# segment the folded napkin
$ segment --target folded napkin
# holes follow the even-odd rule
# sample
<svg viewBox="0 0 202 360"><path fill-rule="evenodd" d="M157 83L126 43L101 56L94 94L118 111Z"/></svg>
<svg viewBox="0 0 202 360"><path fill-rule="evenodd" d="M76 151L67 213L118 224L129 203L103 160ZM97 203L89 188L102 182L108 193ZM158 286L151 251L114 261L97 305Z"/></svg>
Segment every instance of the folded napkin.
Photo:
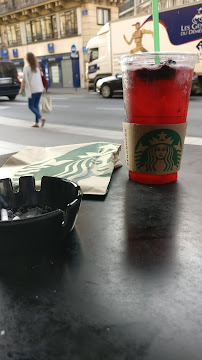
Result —
<svg viewBox="0 0 202 360"><path fill-rule="evenodd" d="M121 149L121 145L107 142L95 142L93 143L87 143L49 147L39 147L29 146L14 155L12 155L0 170L0 178L11 178L15 190L17 190L19 183L19 177L24 176L34 176L36 183L36 189L40 189L41 181L42 176L53 176L72 180L79 184L84 194L102 195L106 194L113 170L121 166L119 155Z"/></svg>

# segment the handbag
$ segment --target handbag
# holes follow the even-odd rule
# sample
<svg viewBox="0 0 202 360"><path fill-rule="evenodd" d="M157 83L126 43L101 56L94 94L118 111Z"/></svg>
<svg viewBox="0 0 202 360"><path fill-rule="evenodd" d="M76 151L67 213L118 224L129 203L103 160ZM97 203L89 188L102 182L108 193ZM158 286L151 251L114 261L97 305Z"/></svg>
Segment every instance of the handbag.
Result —
<svg viewBox="0 0 202 360"><path fill-rule="evenodd" d="M48 87L47 81L45 76L42 74L41 73L42 82L45 89L49 88Z"/></svg>
<svg viewBox="0 0 202 360"><path fill-rule="evenodd" d="M43 94L41 98L40 104L39 107L41 113L48 113L52 111L52 101L50 97L45 94Z"/></svg>

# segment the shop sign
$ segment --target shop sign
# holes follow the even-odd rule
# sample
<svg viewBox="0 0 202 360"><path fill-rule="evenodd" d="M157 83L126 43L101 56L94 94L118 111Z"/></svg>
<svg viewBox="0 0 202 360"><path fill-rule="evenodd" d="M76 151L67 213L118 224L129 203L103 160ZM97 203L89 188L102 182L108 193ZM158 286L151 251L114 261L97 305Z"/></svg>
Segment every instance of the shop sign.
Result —
<svg viewBox="0 0 202 360"><path fill-rule="evenodd" d="M6 50L0 50L0 57L4 59L7 59L8 57L8 51Z"/></svg>
<svg viewBox="0 0 202 360"><path fill-rule="evenodd" d="M68 60L72 57L69 55L68 56L64 56L63 55L62 60Z"/></svg>
<svg viewBox="0 0 202 360"><path fill-rule="evenodd" d="M53 53L54 51L54 43L49 43L48 46L48 51L49 53Z"/></svg>
<svg viewBox="0 0 202 360"><path fill-rule="evenodd" d="M16 57L14 58L18 57L18 49L13 49L13 57Z"/></svg>
<svg viewBox="0 0 202 360"><path fill-rule="evenodd" d="M84 16L88 15L88 10L86 8L82 10L82 16Z"/></svg>
<svg viewBox="0 0 202 360"><path fill-rule="evenodd" d="M71 48L71 57L75 57L73 56L76 55L77 50L75 45L72 45Z"/></svg>
<svg viewBox="0 0 202 360"><path fill-rule="evenodd" d="M65 56L45 58L41 59L41 60L43 63L48 62L59 61L64 60L68 60L72 58L72 56L68 55ZM79 54L75 54L74 58L79 58Z"/></svg>
<svg viewBox="0 0 202 360"><path fill-rule="evenodd" d="M14 65L24 65L24 61L13 61Z"/></svg>
<svg viewBox="0 0 202 360"><path fill-rule="evenodd" d="M72 55L71 53L71 59L78 58L79 58L79 55L78 54L74 54Z"/></svg>

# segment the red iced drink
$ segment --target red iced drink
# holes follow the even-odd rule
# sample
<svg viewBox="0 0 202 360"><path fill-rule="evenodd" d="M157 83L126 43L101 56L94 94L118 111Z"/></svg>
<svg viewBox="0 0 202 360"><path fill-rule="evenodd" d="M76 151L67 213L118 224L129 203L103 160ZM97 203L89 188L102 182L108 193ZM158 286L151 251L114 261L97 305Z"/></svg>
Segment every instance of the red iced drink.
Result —
<svg viewBox="0 0 202 360"><path fill-rule="evenodd" d="M123 84L124 98L127 120L130 123L143 124L147 125L156 124L178 124L186 122L193 72L193 67L197 59L190 64L186 59L181 63L179 53L176 60L176 54L166 54L167 59L159 57L160 63L155 65L155 59L153 53L153 64L150 57L150 62L144 63L145 56L149 58L149 53L145 54L137 54L133 56L134 60L126 64L122 63L123 77ZM148 184L159 184L171 182L177 180L177 172L170 174L160 175L129 171L129 178L135 181ZM134 62L137 57L139 66ZM188 54L188 56L196 57L192 54ZM141 59L143 60L141 65Z"/></svg>

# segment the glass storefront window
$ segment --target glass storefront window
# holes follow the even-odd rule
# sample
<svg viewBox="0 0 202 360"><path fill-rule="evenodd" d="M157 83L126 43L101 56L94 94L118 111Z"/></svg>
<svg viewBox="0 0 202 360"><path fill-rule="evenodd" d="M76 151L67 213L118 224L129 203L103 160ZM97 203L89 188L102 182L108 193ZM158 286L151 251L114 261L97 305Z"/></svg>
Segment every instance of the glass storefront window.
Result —
<svg viewBox="0 0 202 360"><path fill-rule="evenodd" d="M78 34L77 23L77 18L76 9L70 9L72 10L68 10L60 14L60 23L61 37L65 37L77 35Z"/></svg>
<svg viewBox="0 0 202 360"><path fill-rule="evenodd" d="M21 37L20 28L19 24L12 24L14 25L10 25L6 26L6 31L7 35L8 45L13 46L17 45L21 45Z"/></svg>

